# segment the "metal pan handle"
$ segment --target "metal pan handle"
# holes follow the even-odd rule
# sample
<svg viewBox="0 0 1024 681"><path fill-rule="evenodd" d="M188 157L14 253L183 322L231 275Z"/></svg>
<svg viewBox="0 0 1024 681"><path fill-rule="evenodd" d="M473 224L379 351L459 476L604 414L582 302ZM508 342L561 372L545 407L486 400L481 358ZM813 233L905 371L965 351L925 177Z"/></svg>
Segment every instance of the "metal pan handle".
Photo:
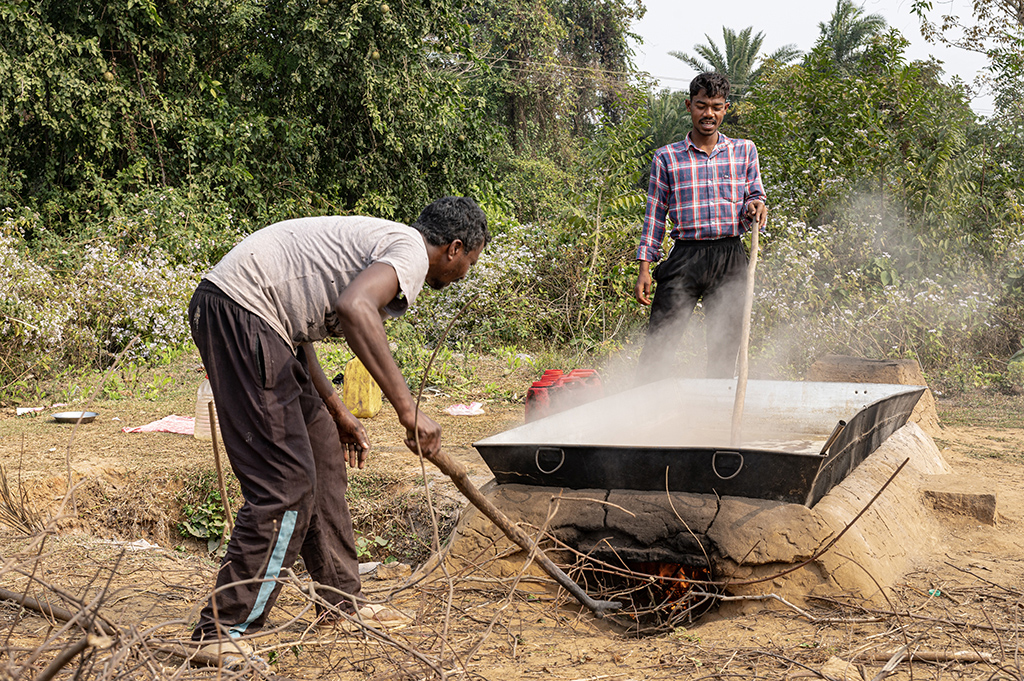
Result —
<svg viewBox="0 0 1024 681"><path fill-rule="evenodd" d="M713 471L718 478L722 480L729 480L734 478L742 471L744 463L744 458L741 452L737 451L720 451L716 450L713 455L712 462L712 467ZM718 469L718 463L717 459L720 454L725 455L731 455L739 458L739 465L733 473L727 476L722 475Z"/></svg>
<svg viewBox="0 0 1024 681"><path fill-rule="evenodd" d="M837 424L823 445L819 456L824 456L828 454L829 450L843 432L848 423L843 420L839 420Z"/></svg>
<svg viewBox="0 0 1024 681"><path fill-rule="evenodd" d="M551 447L538 447L535 453L535 463L537 468L541 473L549 475L555 473L561 468L565 461L565 453L563 449ZM541 452L557 452L559 457L558 463L550 470L545 470L541 462Z"/></svg>

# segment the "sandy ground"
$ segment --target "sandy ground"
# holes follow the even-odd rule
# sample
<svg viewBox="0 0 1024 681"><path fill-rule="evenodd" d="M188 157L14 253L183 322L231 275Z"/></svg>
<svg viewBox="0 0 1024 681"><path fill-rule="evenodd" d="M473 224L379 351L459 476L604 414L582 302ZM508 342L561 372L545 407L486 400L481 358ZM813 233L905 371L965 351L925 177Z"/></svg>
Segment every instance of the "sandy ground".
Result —
<svg viewBox="0 0 1024 681"><path fill-rule="evenodd" d="M769 600L759 612L740 616L714 612L692 626L662 636L634 639L561 601L523 596L507 582L481 583L482 575L433 573L433 579L418 582L366 580L366 595L415 615L414 624L399 631L354 634L314 629L308 584L298 573L285 587L268 629L252 641L269 670L238 672L243 678L418 678L448 676L507 680L597 681L605 679L799 678L878 679L887 660L906 646L922 659L897 661L888 679L1021 679L1019 630L1024 577L1024 492L1020 487L1024 449L1023 398L981 399L969 404L939 400L939 414L945 425L936 441L953 470L998 493L999 521L993 528L966 517L944 515L944 540L891 590L887 607L864 608L853 594L797 610ZM13 498L24 488L43 521L64 508L47 533L28 535L0 526L1 588L46 599L84 617L101 617L110 637L94 639L53 678L137 678L216 678L217 670L189 665L158 650L185 638L213 581L217 563L177 534L182 492L193 475L213 469L210 445L178 434L122 434L122 426L140 425L170 413L188 414L193 407L195 372L179 377L187 387L170 399L96 402L97 421L76 429L39 417L0 416L0 459ZM0 678L32 678L81 637L80 631L4 601L0 606ZM522 422L522 404L494 401L485 404L486 416L452 418L442 409L457 399L441 395L428 398L424 409L443 424L447 450L466 465L478 483L490 476L471 443ZM355 481L404 480L410 490L423 482L419 463L403 448L398 423L388 406L366 425L375 447L368 470L352 474ZM457 497L428 465L435 500ZM65 496L69 477L77 485L74 503ZM987 418L995 409L1003 418Z"/></svg>

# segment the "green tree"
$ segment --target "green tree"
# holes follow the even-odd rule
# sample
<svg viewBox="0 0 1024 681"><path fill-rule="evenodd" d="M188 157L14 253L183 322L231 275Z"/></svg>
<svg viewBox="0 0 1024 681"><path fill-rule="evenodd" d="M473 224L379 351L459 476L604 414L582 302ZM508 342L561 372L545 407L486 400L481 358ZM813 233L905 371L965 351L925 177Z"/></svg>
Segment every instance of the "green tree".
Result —
<svg viewBox="0 0 1024 681"><path fill-rule="evenodd" d="M886 20L880 14L867 14L863 8L855 5L852 0L837 0L835 8L828 22L819 22L820 37L818 43L826 48L832 61L841 69L849 71L857 64L871 38L879 35L886 27Z"/></svg>
<svg viewBox="0 0 1024 681"><path fill-rule="evenodd" d="M932 22L929 15L933 8L931 0L916 0L911 7L921 20L922 33L930 40L966 50L985 54L989 60L987 77L974 84L975 89L983 85L994 90L996 111L972 136L969 142L976 151L976 180L979 192L978 217L988 223L1005 226L1005 230L992 246L1013 244L1013 235L1024 223L1024 194L1019 181L1020 168L1024 168L1024 42L1024 4L1019 0L973 0L971 19L958 15L941 15L938 25ZM1016 267L1017 272L1024 272L1024 259Z"/></svg>
<svg viewBox="0 0 1024 681"><path fill-rule="evenodd" d="M763 72L766 65L771 62L782 64L790 63L802 54L792 45L786 45L766 56L759 54L765 37L763 31L753 35L753 27L747 27L738 33L723 26L723 40L721 49L708 35L706 44L699 44L694 47L697 56L678 51L671 51L671 55L679 59L699 72L717 71L727 76L730 82L733 97L737 99L744 97Z"/></svg>
<svg viewBox="0 0 1024 681"><path fill-rule="evenodd" d="M753 138L758 140L766 186L786 186L777 201L789 211L812 223L828 222L852 210L857 196L870 196L879 211L908 216L920 238L913 237L911 248L923 247L922 241L951 240L965 245L978 240L980 225L972 223L972 204L978 188L972 169L977 150L966 144L974 119L963 94L941 83L941 71L931 62L907 62L904 56L907 41L894 31L880 37L864 53L856 76L836 70L829 45L819 44L802 65L772 70L752 96L746 120Z"/></svg>
<svg viewBox="0 0 1024 681"><path fill-rule="evenodd" d="M632 52L628 40L630 23L644 14L639 0L544 0L539 2L519 0L481 0L468 14L473 29L474 46L480 61L487 69L476 83L488 101L494 118L503 122L512 150L521 154L543 153L568 146L572 136L588 137L596 128L599 114L618 119L621 96L629 91L632 83Z"/></svg>
<svg viewBox="0 0 1024 681"><path fill-rule="evenodd" d="M576 91L574 107L573 129L576 134L589 134L601 126L595 113L598 106L609 122L619 122L631 111L622 103L629 100L634 82L633 51L627 38L637 38L629 30L631 23L643 17L645 9L639 0L561 0L556 3L555 13L566 28L565 37L560 41L559 52L567 60L573 71L571 80Z"/></svg>
<svg viewBox="0 0 1024 681"><path fill-rule="evenodd" d="M685 101L688 97L688 93L683 91L672 91L666 89L654 95L649 96L648 101L649 116L650 120L645 136L648 140L647 149L651 151L666 145L682 140L690 130L691 124L690 116L685 106Z"/></svg>
<svg viewBox="0 0 1024 681"><path fill-rule="evenodd" d="M938 26L928 16L933 8L932 0L915 0L912 4L912 11L920 18L922 33L926 39L973 52L985 54L990 60L988 72L994 86L997 107L1001 110L1021 108L1020 102L1024 100L1024 3L1020 0L974 0L972 4L972 21L968 22L958 15L942 15Z"/></svg>
<svg viewBox="0 0 1024 681"><path fill-rule="evenodd" d="M477 90L487 103L490 118L500 122L513 150L525 151L535 139L557 137L557 121L569 115L569 94L562 76L562 65L557 56L557 44L564 38L565 28L556 18L547 3L523 3L516 0L482 0L477 10L469 14L476 53L483 67L476 82Z"/></svg>

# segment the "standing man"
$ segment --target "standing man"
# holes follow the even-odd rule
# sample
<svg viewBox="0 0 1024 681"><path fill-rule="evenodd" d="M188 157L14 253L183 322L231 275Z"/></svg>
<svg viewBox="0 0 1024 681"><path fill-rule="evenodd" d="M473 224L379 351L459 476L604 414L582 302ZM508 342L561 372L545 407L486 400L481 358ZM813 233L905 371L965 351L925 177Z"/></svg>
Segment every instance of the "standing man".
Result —
<svg viewBox="0 0 1024 681"><path fill-rule="evenodd" d="M637 374L643 383L663 377L698 301L702 301L705 313L708 355L707 376L717 378L734 376L742 326L743 302L747 272L747 258L740 236L754 220L762 228L768 218L755 145L749 140L727 138L718 131L728 108L729 81L720 73L703 73L692 80L686 106L692 118L692 129L685 139L657 150L652 161L645 216L637 257L640 267L634 295L642 305L651 305L650 322ZM667 259L653 271L658 285L651 304L652 278L650 264L659 261L667 218L674 226L670 235L675 242Z"/></svg>
<svg viewBox="0 0 1024 681"><path fill-rule="evenodd" d="M481 253L489 237L484 213L471 198L445 197L427 206L412 226L368 217L317 217L282 221L253 233L229 252L200 282L189 307L190 328L213 388L225 447L246 501L238 514L211 600L202 611L192 639L205 644L203 650L232 663L250 651L241 637L261 628L281 589L276 579L301 555L312 579L328 588L318 594L345 613L354 614L361 590L353 528L345 496L347 485L346 465L363 468L370 445L362 424L347 409L319 365L312 343L328 336L343 336L394 406L410 449L417 452L417 443L428 458L440 450L441 427L418 408L390 351L382 319L400 315L415 301L425 282L437 290L464 277ZM357 615L386 626L408 617L380 606L362 606Z"/></svg>

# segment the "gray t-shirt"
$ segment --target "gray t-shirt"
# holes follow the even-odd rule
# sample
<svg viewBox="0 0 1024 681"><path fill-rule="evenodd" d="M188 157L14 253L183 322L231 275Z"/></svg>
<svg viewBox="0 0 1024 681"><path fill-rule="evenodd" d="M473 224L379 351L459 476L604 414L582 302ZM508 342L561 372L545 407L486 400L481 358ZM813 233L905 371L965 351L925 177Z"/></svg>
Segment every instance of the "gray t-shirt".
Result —
<svg viewBox="0 0 1024 681"><path fill-rule="evenodd" d="M236 302L263 319L294 347L301 343L321 340L328 336L343 336L334 306L341 293L354 278L374 262L387 263L396 270L400 286L400 294L386 306L385 311L392 316L399 316L413 303L421 291L429 265L427 250L421 232L402 224L375 218L352 216L340 216L295 219L276 223L251 234L231 250L205 277Z"/></svg>

